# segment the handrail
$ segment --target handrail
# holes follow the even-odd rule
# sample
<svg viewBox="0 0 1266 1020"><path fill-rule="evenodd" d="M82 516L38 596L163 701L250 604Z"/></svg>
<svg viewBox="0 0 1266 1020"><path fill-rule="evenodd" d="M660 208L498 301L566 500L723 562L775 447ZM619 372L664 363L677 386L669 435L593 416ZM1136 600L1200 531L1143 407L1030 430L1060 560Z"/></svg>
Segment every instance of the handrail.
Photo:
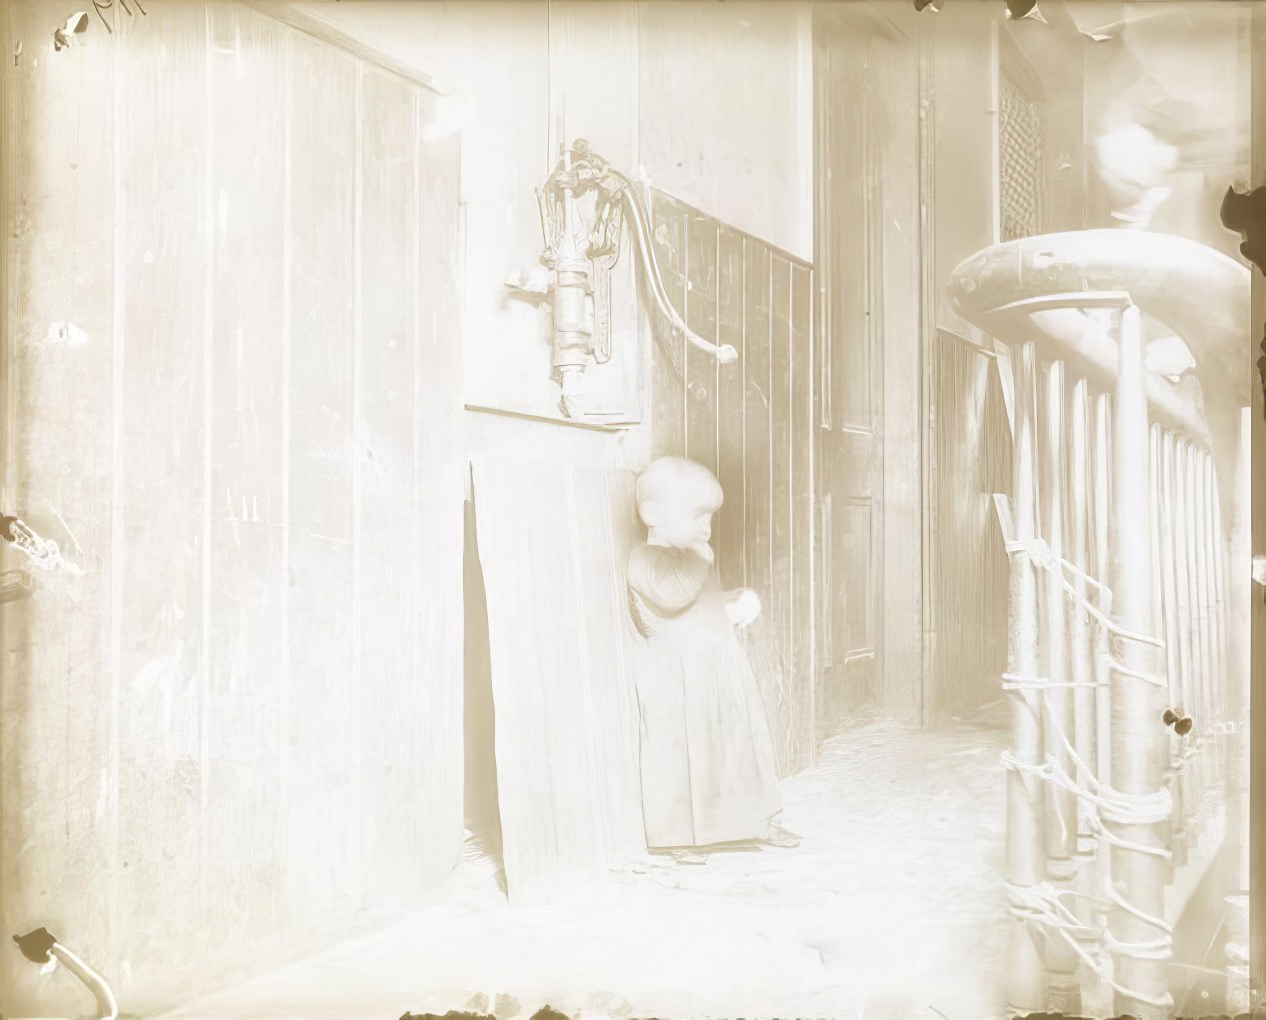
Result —
<svg viewBox="0 0 1266 1020"><path fill-rule="evenodd" d="M985 323L998 310L1027 299L1087 292L1125 292L1145 314L1162 322L1187 344L1196 362L1201 383L1221 399L1249 403L1250 380L1243 370L1245 336L1250 324L1250 269L1207 245L1178 236L1123 229L1087 229L1023 238L990 246L964 259L952 272L946 289L951 306L972 324L993 333Z"/></svg>
<svg viewBox="0 0 1266 1020"><path fill-rule="evenodd" d="M1117 372L1118 348L1116 340L1098 327L1093 319L1077 314L1101 309L1126 308L1133 304L1131 295L1120 291L1080 291L1071 293L1048 294L1016 301L977 315L977 325L998 340L1011 344L1033 341L1038 349L1052 348L1054 357L1066 360L1090 380L1106 389L1114 385ZM1193 398L1191 391L1154 373L1144 375L1144 392L1157 421L1206 450L1211 449L1212 441L1203 406ZM1070 313L1069 318L1060 318L1060 313Z"/></svg>

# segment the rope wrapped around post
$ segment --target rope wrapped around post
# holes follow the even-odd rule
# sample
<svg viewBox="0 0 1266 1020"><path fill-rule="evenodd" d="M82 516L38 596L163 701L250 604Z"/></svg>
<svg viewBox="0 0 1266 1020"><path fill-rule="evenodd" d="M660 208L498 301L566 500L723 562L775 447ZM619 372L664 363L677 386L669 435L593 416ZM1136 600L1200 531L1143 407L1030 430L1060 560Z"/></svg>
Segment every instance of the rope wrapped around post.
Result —
<svg viewBox="0 0 1266 1020"><path fill-rule="evenodd" d="M1150 751L1162 730L1147 730L1153 700L1159 704L1170 690L1169 670L1157 664L1156 653L1166 653L1166 641L1147 632L1158 624L1150 590L1153 562L1152 522L1138 500L1147 499L1150 431L1142 388L1142 351L1138 309L1126 301L1118 311L1119 365L1109 499L1104 484L1096 487L1096 510L1112 517L1113 588L1093 577L1037 536L1034 431L1037 416L1033 345L1024 343L1015 382L1014 519L1004 526L1005 549L1012 564L1012 618L1008 667L1002 685L1015 699L1015 751L1002 756L1009 779L1009 827L1008 890L1013 917L1040 937L1033 944L1054 940L1071 950L1118 995L1117 1008L1148 1020L1168 1014L1173 1005L1164 968L1172 955L1172 933L1162 916L1164 879L1172 857L1157 827L1170 823L1175 803ZM1095 858L1101 926L1078 919L1057 898L1078 892L1067 887L1052 891L1043 863L1014 852L1023 844L1043 839L1033 779L1073 794L1100 848ZM1062 658L1051 676L1039 677L1037 612L1038 572L1046 573L1048 599L1059 599L1096 624L1099 668L1093 678L1062 676ZM1111 753L1090 770L1063 730L1055 692L1094 687L1109 699L1100 703L1100 735L1112 723ZM1047 834L1047 846L1070 835L1059 812L1050 819L1061 831ZM1100 572L1109 565L1096 557Z"/></svg>

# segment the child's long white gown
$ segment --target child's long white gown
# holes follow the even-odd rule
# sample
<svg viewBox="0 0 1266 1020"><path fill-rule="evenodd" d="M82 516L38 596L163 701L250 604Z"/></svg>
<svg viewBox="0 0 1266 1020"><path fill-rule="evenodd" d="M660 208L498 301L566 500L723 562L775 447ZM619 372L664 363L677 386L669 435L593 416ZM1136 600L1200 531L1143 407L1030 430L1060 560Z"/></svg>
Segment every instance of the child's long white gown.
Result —
<svg viewBox="0 0 1266 1020"><path fill-rule="evenodd" d="M637 692L640 710L640 775L647 846L655 848L698 846L766 837L770 820L781 808L772 743L761 695L754 675L726 611L726 602L710 563L688 551L643 545L630 555L628 576L632 607L645 640L637 674Z"/></svg>

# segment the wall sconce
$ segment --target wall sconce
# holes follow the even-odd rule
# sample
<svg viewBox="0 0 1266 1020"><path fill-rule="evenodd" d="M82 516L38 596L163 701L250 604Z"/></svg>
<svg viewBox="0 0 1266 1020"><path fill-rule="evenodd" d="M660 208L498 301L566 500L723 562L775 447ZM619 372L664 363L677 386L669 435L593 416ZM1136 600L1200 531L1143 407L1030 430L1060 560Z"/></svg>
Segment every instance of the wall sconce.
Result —
<svg viewBox="0 0 1266 1020"><path fill-rule="evenodd" d="M913 0L913 5L916 11L920 12L928 8L935 13L940 12L941 0Z"/></svg>
<svg viewBox="0 0 1266 1020"><path fill-rule="evenodd" d="M712 344L690 330L670 302L654 255L648 217L630 181L589 148L586 139L577 139L562 153L558 166L537 194L545 247L538 269L513 274L505 284L538 301L553 293L553 376L560 389L560 412L569 419L583 418L584 373L591 364L606 364L613 356L611 316L610 274L619 257L625 219L630 222L641 266L652 295L662 314L691 344L725 364L738 358L733 346ZM586 216L581 202L593 195L592 211Z"/></svg>

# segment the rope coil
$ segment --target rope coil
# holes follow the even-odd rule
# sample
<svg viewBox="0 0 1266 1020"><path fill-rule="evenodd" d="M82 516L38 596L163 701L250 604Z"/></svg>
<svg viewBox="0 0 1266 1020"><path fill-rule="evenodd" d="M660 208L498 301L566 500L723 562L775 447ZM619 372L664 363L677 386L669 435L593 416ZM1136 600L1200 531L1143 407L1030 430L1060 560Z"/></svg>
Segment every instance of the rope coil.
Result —
<svg viewBox="0 0 1266 1020"><path fill-rule="evenodd" d="M1114 979L1111 956L1129 956L1140 959L1167 960L1171 949L1172 940L1166 937L1144 943L1124 943L1115 939L1104 927L1083 925L1058 899L1064 892L1053 888L1047 883L1031 886L1024 886L1008 883L1006 887L1012 916L1044 929L1061 938L1096 976L1107 981L1117 994L1166 1010L1173 1007L1173 996L1152 997L1126 987ZM1085 943L1100 945L1105 952L1091 954Z"/></svg>
<svg viewBox="0 0 1266 1020"><path fill-rule="evenodd" d="M1154 939L1132 943L1116 938L1106 926L1083 925L1059 900L1059 892L1048 887L1018 887L1008 884L1011 914L1064 940L1092 972L1111 986L1115 993L1166 1011L1174 1006L1172 996L1154 997L1124 986L1113 977L1113 959L1123 957L1169 963L1173 950L1172 928L1164 921L1131 904L1115 889L1108 874L1107 847L1172 860L1170 849L1121 838L1113 829L1119 826L1151 826L1171 820L1175 806L1168 781L1153 793L1133 794L1115 789L1099 780L1076 750L1061 726L1057 712L1043 712L1044 724L1053 727L1061 749L1081 781L1068 773L1057 754L1047 754L1041 763L1023 762L1009 752L1002 753L1003 766L1071 792L1086 809L1078 813L1102 849L1104 899L1094 897L1098 903L1115 907L1161 933ZM1165 650L1165 641L1120 627L1065 578L1066 571L1079 583L1095 588L1106 603L1111 599L1111 590L1078 567L1057 556L1043 540L1006 543L1007 555L1028 555L1033 563L1055 577L1073 605L1091 617L1106 633L1122 640ZM1045 700L1057 689L1099 689L1112 684L1110 679L1066 682L1008 672L1001 676L1003 690L1014 693L1034 690ZM1098 656L1099 665L1111 675L1130 678L1169 690L1167 676L1133 669L1105 651ZM1193 749L1186 747L1178 752L1179 763L1172 773L1182 772ZM1087 944L1100 950L1095 956L1086 950Z"/></svg>

